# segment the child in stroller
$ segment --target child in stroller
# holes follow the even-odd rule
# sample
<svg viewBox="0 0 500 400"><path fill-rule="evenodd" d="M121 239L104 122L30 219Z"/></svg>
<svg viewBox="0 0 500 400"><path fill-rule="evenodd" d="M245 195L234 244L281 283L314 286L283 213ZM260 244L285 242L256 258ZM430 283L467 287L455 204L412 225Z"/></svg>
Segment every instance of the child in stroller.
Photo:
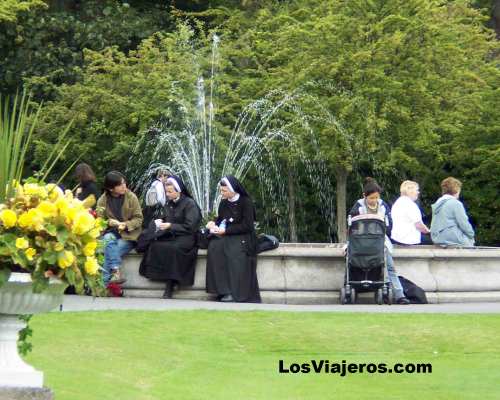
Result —
<svg viewBox="0 0 500 400"><path fill-rule="evenodd" d="M380 198L381 188L372 178L367 178L363 190L363 198L357 201L349 213L349 235L346 260L346 273L344 286L341 290L340 297L341 303L349 302L356 303L356 291L370 291L375 290L376 302L381 305L385 299L390 305L394 299L397 304L410 304L409 300L404 295L402 287L394 268L392 256L392 245L388 237L392 226L389 206Z"/></svg>

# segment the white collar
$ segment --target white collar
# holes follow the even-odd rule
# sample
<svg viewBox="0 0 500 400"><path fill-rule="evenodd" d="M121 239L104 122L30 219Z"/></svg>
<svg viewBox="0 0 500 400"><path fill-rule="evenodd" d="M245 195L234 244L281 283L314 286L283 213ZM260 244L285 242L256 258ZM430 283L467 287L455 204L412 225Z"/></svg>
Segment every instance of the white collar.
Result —
<svg viewBox="0 0 500 400"><path fill-rule="evenodd" d="M239 192L238 194L237 192L233 197L228 199L229 202L235 202L239 200L240 196Z"/></svg>

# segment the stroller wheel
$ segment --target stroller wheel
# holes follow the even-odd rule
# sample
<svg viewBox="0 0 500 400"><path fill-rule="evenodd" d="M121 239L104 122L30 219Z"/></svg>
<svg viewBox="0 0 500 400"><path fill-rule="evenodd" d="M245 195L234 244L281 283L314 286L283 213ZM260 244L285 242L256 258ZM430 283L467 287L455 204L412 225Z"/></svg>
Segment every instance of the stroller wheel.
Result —
<svg viewBox="0 0 500 400"><path fill-rule="evenodd" d="M339 301L340 299L340 304L344 305L345 303L346 305L346 292L345 287L341 287L340 292L340 296Z"/></svg>
<svg viewBox="0 0 500 400"><path fill-rule="evenodd" d="M388 288L387 295L387 304L389 305L393 304L394 298L393 290L392 288Z"/></svg>
<svg viewBox="0 0 500 400"><path fill-rule="evenodd" d="M351 304L355 304L356 302L356 293L357 295L355 288L352 288L350 294L350 302Z"/></svg>
<svg viewBox="0 0 500 400"><path fill-rule="evenodd" d="M383 303L383 293L382 289L379 288L375 293L375 301L378 305L382 305Z"/></svg>

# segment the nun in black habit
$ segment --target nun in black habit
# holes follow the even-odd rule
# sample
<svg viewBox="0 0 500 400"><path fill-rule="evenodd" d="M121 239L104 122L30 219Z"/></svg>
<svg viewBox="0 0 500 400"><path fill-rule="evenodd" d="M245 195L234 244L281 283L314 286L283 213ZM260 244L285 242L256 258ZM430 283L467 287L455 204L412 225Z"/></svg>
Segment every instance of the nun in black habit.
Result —
<svg viewBox="0 0 500 400"><path fill-rule="evenodd" d="M261 302L256 270L257 259L256 254L256 237L254 225L255 219L255 209L252 201L248 194L239 181L234 176L226 176L219 182L222 199L218 209L218 215L215 221L210 221L206 227L211 231L207 259L206 282L206 289L208 293L215 294L220 301L227 302Z"/></svg>
<svg viewBox="0 0 500 400"><path fill-rule="evenodd" d="M201 214L200 210L180 178L176 176L170 176L165 183L167 200L163 210L162 219L157 219L151 222L144 236L149 237L148 244L140 268L140 274L152 280L165 281L166 285L163 298L171 298L174 285L189 286L193 285L197 257L196 236L201 220Z"/></svg>

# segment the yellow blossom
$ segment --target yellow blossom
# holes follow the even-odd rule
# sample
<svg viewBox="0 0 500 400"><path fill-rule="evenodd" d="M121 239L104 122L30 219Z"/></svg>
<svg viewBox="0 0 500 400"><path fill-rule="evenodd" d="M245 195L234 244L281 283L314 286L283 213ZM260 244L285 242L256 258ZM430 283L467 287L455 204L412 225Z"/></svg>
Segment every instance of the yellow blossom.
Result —
<svg viewBox="0 0 500 400"><path fill-rule="evenodd" d="M29 248L25 250L25 254L28 260L31 261L32 261L34 256L36 255L36 251L35 249L30 247L31 248Z"/></svg>
<svg viewBox="0 0 500 400"><path fill-rule="evenodd" d="M75 258L74 254L70 251L63 251L58 254L58 264L60 268L64 269L72 265L75 259Z"/></svg>
<svg viewBox="0 0 500 400"><path fill-rule="evenodd" d="M17 216L15 212L9 209L5 209L0 212L0 219L5 227L8 228L15 226L17 220Z"/></svg>
<svg viewBox="0 0 500 400"><path fill-rule="evenodd" d="M90 236L95 239L99 237L101 233L101 229L99 228L95 228L93 229L89 232L89 234Z"/></svg>
<svg viewBox="0 0 500 400"><path fill-rule="evenodd" d="M43 221L44 223L43 215L40 210L36 209L30 209L28 212L24 213L19 216L19 226L22 228L27 228L33 230L41 231L43 228Z"/></svg>
<svg viewBox="0 0 500 400"><path fill-rule="evenodd" d="M48 196L50 200L55 201L63 196L64 194L62 190L58 185L54 184L49 184L45 187L48 193Z"/></svg>
<svg viewBox="0 0 500 400"><path fill-rule="evenodd" d="M95 242L88 242L83 248L83 253L84 255L89 257L95 254L95 250L97 246L97 243Z"/></svg>
<svg viewBox="0 0 500 400"><path fill-rule="evenodd" d="M72 232L79 235L82 235L91 230L94 226L95 221L92 215L87 211L80 211L75 215L73 222Z"/></svg>
<svg viewBox="0 0 500 400"><path fill-rule="evenodd" d="M99 265L95 257L87 257L86 261L84 265L86 273L90 275L96 275L99 269Z"/></svg>
<svg viewBox="0 0 500 400"><path fill-rule="evenodd" d="M27 249L29 246L29 241L25 238L17 238L15 244L18 249Z"/></svg>
<svg viewBox="0 0 500 400"><path fill-rule="evenodd" d="M29 196L35 196L39 197L43 199L47 198L47 192L44 186L41 186L37 184L33 183L26 183L24 186L24 193Z"/></svg>
<svg viewBox="0 0 500 400"><path fill-rule="evenodd" d="M37 208L45 218L58 216L57 215L58 208L52 203L48 201L42 201L38 206Z"/></svg>
<svg viewBox="0 0 500 400"><path fill-rule="evenodd" d="M73 200L73 192L72 194L71 190L65 190L64 194L66 198L66 199L71 200Z"/></svg>
<svg viewBox="0 0 500 400"><path fill-rule="evenodd" d="M62 251L64 249L64 245L60 243L56 243L54 247L54 250L60 252L58 251Z"/></svg>

